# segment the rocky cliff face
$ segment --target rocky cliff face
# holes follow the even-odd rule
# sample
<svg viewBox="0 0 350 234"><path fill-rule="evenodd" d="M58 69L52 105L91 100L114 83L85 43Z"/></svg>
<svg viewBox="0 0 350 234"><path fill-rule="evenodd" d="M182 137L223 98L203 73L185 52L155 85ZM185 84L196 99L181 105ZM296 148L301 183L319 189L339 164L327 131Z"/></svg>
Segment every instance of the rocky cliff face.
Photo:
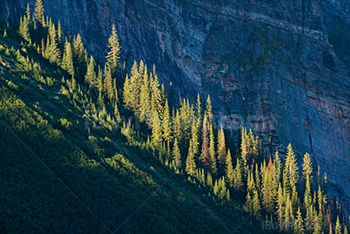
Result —
<svg viewBox="0 0 350 234"><path fill-rule="evenodd" d="M323 1L311 0L289 1L276 0L250 1L236 0L232 1L168 0L50 0L45 2L46 13L56 20L61 19L61 23L68 34L81 33L90 52L102 59L105 53L107 39L113 23L117 25L123 53L123 59L130 63L132 59L145 59L146 63L156 65L160 79L167 84L171 81L182 94L193 98L199 91L203 96L211 94L216 115L222 123L225 115L229 124L232 129L237 129L244 125L252 128L266 140L270 135L276 145L290 143L301 152L309 152L314 160L314 165L321 166L322 172L326 171L330 182L335 184L340 193L345 192L344 199L350 196L350 93L350 74L349 61L350 49L349 18L350 2L342 0ZM3 0L0 4L1 15L7 19L16 18L25 6L27 0ZM30 0L31 6L34 7L34 0Z"/></svg>

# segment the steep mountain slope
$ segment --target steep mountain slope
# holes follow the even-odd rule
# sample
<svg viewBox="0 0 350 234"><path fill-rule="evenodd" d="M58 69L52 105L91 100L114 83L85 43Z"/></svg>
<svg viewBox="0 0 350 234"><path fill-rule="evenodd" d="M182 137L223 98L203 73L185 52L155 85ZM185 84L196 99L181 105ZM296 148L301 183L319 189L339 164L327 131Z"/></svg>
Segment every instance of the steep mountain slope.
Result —
<svg viewBox="0 0 350 234"><path fill-rule="evenodd" d="M168 0L156 1L149 0L107 1L64 1L45 1L47 12L55 19L62 18L61 22L66 32L83 34L89 49L94 54L103 59L105 52L105 42L113 23L117 25L124 53L123 58L128 62L136 58L142 58L157 65L159 76L167 84L170 80L185 95L190 97L198 92L211 95L217 116L222 123L225 115L231 128L236 129L243 125L253 128L257 132L267 141L270 135L275 144L291 142L298 150L311 153L315 165L326 171L330 182L339 186L340 194L350 194L350 180L348 171L350 167L350 79L348 58L350 54L348 44L349 14L350 4L345 1L318 1L314 0L290 1L222 1L203 1ZM3 16L17 18L27 1L23 0L5 1L0 2L0 8Z"/></svg>
<svg viewBox="0 0 350 234"><path fill-rule="evenodd" d="M16 40L15 33L7 27L0 27L0 163L1 167L0 172L0 207L1 211L0 224L3 233L24 233L28 232L43 233L194 233L200 231L205 233L260 232L251 224L255 222L243 211L241 205L215 204L213 199L202 195L205 188L189 183L186 176L176 174L168 169L139 143L127 139L131 127L125 127L111 131L106 128L94 128L83 117L89 94L83 87L73 94L68 91L69 82L61 80L65 73L58 67L44 59L37 52L35 47L21 44Z"/></svg>

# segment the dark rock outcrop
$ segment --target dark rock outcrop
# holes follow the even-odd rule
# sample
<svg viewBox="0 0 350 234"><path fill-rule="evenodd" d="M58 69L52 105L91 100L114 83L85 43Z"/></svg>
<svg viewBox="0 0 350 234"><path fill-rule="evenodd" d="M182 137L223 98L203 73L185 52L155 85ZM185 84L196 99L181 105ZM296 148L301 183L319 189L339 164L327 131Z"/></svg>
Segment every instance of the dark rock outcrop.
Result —
<svg viewBox="0 0 350 234"><path fill-rule="evenodd" d="M123 51L123 59L129 63L134 59L145 59L148 64L155 64L162 81L167 84L171 81L183 95L194 97L198 91L204 96L211 94L216 115L222 123L226 115L229 127L237 129L244 125L252 128L266 140L270 135L276 145L290 142L300 153L309 152L312 156L315 164L327 173L329 181L334 184L340 194L344 193L343 199L350 197L350 72L349 64L350 52L349 16L350 6L348 1L338 0L328 1L306 0L294 1L270 0L258 1L254 0L248 1L239 0L218 2L213 0L202 1L172 0L90 0L54 0L45 2L46 13L56 20L60 19L65 31L69 34L81 33L90 52L101 59L105 56L107 38L114 22L117 26ZM24 7L26 0L3 0L0 4L1 15L7 19L16 18ZM30 0L32 8L34 0Z"/></svg>

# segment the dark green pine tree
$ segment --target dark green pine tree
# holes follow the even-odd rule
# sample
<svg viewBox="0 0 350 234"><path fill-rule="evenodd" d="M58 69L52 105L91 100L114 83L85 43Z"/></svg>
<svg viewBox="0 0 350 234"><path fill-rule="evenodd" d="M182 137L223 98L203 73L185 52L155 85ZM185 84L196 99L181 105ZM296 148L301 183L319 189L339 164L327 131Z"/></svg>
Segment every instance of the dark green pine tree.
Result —
<svg viewBox="0 0 350 234"><path fill-rule="evenodd" d="M207 117L205 114L203 119L202 134L202 147L200 159L202 163L202 164L207 170L209 167L210 160L209 151L209 143L208 128Z"/></svg>
<svg viewBox="0 0 350 234"><path fill-rule="evenodd" d="M225 173L227 182L229 187L233 187L234 181L234 172L233 167L231 154L229 149L226 157L226 168Z"/></svg>
<svg viewBox="0 0 350 234"><path fill-rule="evenodd" d="M108 45L109 51L106 57L108 66L111 70L113 77L119 77L120 75L121 70L120 59L120 49L119 40L117 34L116 28L114 24L113 23L111 35L108 40Z"/></svg>
<svg viewBox="0 0 350 234"><path fill-rule="evenodd" d="M75 67L75 76L77 77L81 77L82 78L78 80L82 82L83 77L86 73L87 67L87 54L86 50L83 45L80 34L79 33L75 39L74 37L73 46L73 59Z"/></svg>
<svg viewBox="0 0 350 234"><path fill-rule="evenodd" d="M96 87L96 77L95 66L95 62L93 56L91 56L90 59L87 69L87 72L85 78L85 82L89 84L92 87Z"/></svg>
<svg viewBox="0 0 350 234"><path fill-rule="evenodd" d="M193 152L193 144L191 139L190 141L188 152L188 154L186 160L186 173L190 175L191 176L195 176L196 171L197 169L195 161L195 156Z"/></svg>
<svg viewBox="0 0 350 234"><path fill-rule="evenodd" d="M179 147L177 138L176 137L174 141L173 152L173 158L176 168L180 168L181 164L181 156L180 149Z"/></svg>
<svg viewBox="0 0 350 234"><path fill-rule="evenodd" d="M34 15L37 21L41 23L43 27L45 27L45 23L44 6L42 0L36 0L35 7L35 11Z"/></svg>
<svg viewBox="0 0 350 234"><path fill-rule="evenodd" d="M62 62L62 68L66 71L73 77L74 75L74 70L73 55L71 43L66 39L66 40L65 44L63 57Z"/></svg>
<svg viewBox="0 0 350 234"><path fill-rule="evenodd" d="M215 153L215 141L214 136L213 127L210 123L209 125L210 126L209 131L209 136L210 134L209 143L209 162L211 171L213 175L216 175L218 171L217 168L217 161Z"/></svg>

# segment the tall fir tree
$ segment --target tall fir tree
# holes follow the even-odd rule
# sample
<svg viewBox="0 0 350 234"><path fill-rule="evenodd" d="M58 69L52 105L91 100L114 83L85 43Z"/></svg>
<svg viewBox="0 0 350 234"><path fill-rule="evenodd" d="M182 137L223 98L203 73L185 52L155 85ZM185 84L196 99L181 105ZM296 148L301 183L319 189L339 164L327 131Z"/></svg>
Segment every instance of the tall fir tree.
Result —
<svg viewBox="0 0 350 234"><path fill-rule="evenodd" d="M298 179L298 167L297 167L295 155L291 145L290 143L287 148L288 152L287 153L286 160L283 172L283 178L284 188L285 188L287 192L292 192L294 186L295 187L296 186Z"/></svg>
<svg viewBox="0 0 350 234"><path fill-rule="evenodd" d="M49 39L50 44L47 45L47 48L46 57L51 63L55 63L60 64L61 62L61 52L58 46L57 39L57 35L55 27L54 23L53 25L50 18L49 27Z"/></svg>
<svg viewBox="0 0 350 234"><path fill-rule="evenodd" d="M218 138L217 155L219 166L219 170L222 172L220 173L224 173L225 166L226 160L225 155L226 157L226 150L225 137L224 132L222 126L221 127L218 131Z"/></svg>
<svg viewBox="0 0 350 234"><path fill-rule="evenodd" d="M97 84L96 79L97 79L96 77L95 66L95 62L93 56L91 56L90 59L87 69L87 72L85 78L85 82L86 82L92 87L96 87L96 82Z"/></svg>
<svg viewBox="0 0 350 234"><path fill-rule="evenodd" d="M45 21L44 6L42 0L36 0L35 5L35 11L34 15L37 21L41 23L44 28L45 26Z"/></svg>
<svg viewBox="0 0 350 234"><path fill-rule="evenodd" d="M140 92L140 118L141 122L145 122L150 116L150 85L148 73L147 66L144 66L143 74L142 79L141 87Z"/></svg>
<svg viewBox="0 0 350 234"><path fill-rule="evenodd" d="M121 69L120 58L121 49L120 46L115 25L113 23L111 35L108 40L108 45L109 51L106 57L108 66L109 66L110 70L111 68L112 76L115 78L120 76Z"/></svg>
<svg viewBox="0 0 350 234"><path fill-rule="evenodd" d="M303 178L304 182L306 181L307 177L309 177L310 183L311 185L312 183L312 165L310 156L307 152L304 156L303 161Z"/></svg>
<svg viewBox="0 0 350 234"><path fill-rule="evenodd" d="M124 106L128 109L130 109L131 103L131 97L132 93L131 91L130 82L128 74L126 74L126 77L124 82L123 91L123 98ZM105 70L107 69L105 66Z"/></svg>
<svg viewBox="0 0 350 234"><path fill-rule="evenodd" d="M62 62L62 68L66 71L73 77L74 75L74 70L73 55L71 43L66 39L66 40L65 44L63 57Z"/></svg>
<svg viewBox="0 0 350 234"><path fill-rule="evenodd" d="M113 101L115 97L114 96L113 81L111 71L108 66L105 65L104 72L104 88L106 92L107 96L111 102L112 101ZM124 87L125 89L125 85L126 85L125 83Z"/></svg>
<svg viewBox="0 0 350 234"><path fill-rule="evenodd" d="M157 75L155 69L155 64L153 67L153 70L151 82L151 99L152 107L159 113L162 108L161 105L161 93L159 89L159 83ZM153 113L153 110L152 111Z"/></svg>
<svg viewBox="0 0 350 234"><path fill-rule="evenodd" d="M82 42L82 40L80 34L78 34L77 37L74 37L73 44L73 60L75 68L75 76L78 78L79 82L82 82L83 77L86 73L87 67L87 53Z"/></svg>
<svg viewBox="0 0 350 234"><path fill-rule="evenodd" d="M237 160L236 166L234 170L234 188L236 191L240 191L244 188L243 187L242 172L241 163L238 157Z"/></svg>
<svg viewBox="0 0 350 234"><path fill-rule="evenodd" d="M209 129L210 130L209 133L210 136L209 141L209 159L210 167L212 174L216 175L218 171L217 168L217 161L215 153L215 143L213 127L210 123L209 125L210 126Z"/></svg>
<svg viewBox="0 0 350 234"><path fill-rule="evenodd" d="M178 144L178 140L176 137L174 141L173 152L173 159L175 163L176 168L180 168L181 164L181 156L180 149Z"/></svg>
<svg viewBox="0 0 350 234"><path fill-rule="evenodd" d="M206 106L205 112L208 118L208 120L209 124L213 124L214 117L212 112L212 108L210 96L208 95Z"/></svg>
<svg viewBox="0 0 350 234"><path fill-rule="evenodd" d="M20 35L21 35L24 40L30 43L31 43L31 38L29 30L29 22L27 18L27 16L25 16L20 18L20 24L19 29L18 31Z"/></svg>
<svg viewBox="0 0 350 234"><path fill-rule="evenodd" d="M167 143L168 150L169 150L171 139L172 141L172 137L171 120L169 108L168 101L166 98L165 104L163 110L162 126L163 134L163 138Z"/></svg>
<svg viewBox="0 0 350 234"><path fill-rule="evenodd" d="M234 173L232 161L231 153L229 149L228 150L226 158L226 167L225 174L227 181L229 187L233 187L234 181Z"/></svg>
<svg viewBox="0 0 350 234"><path fill-rule="evenodd" d="M206 168L210 167L209 166L210 159L209 156L209 141L208 130L207 117L205 114L204 116L202 130L202 146L201 155L200 157L202 165Z"/></svg>
<svg viewBox="0 0 350 234"><path fill-rule="evenodd" d="M193 151L193 142L194 141L190 140L189 148L188 150L188 154L186 160L186 171L190 176L194 176L196 172L197 169L195 161L195 157Z"/></svg>
<svg viewBox="0 0 350 234"><path fill-rule="evenodd" d="M157 111L154 111L152 115L152 144L154 148L158 150L161 148L162 142L162 130L160 122L160 119Z"/></svg>

